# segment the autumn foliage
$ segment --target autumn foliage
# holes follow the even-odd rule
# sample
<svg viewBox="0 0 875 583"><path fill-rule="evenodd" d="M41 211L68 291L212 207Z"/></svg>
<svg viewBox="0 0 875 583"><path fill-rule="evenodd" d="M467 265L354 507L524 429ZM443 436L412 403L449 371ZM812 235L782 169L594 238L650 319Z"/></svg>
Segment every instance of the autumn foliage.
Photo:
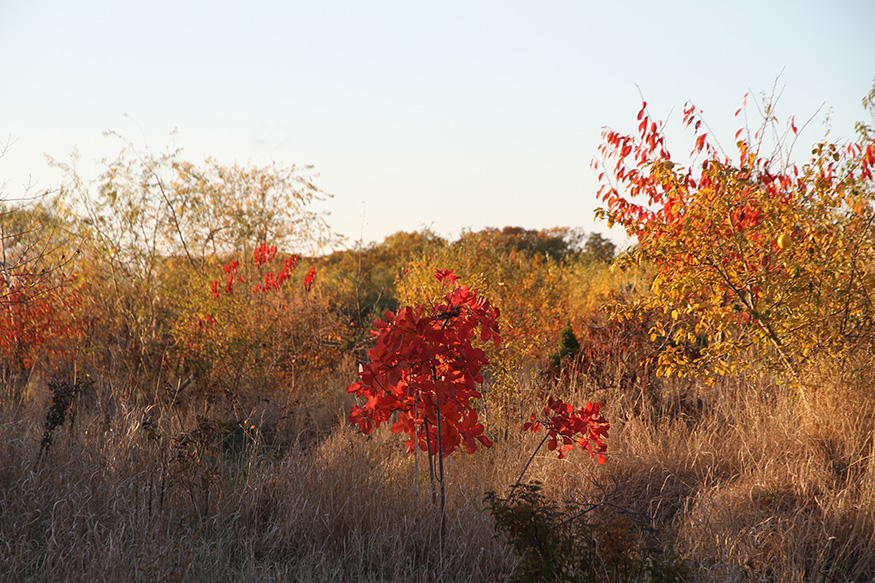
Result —
<svg viewBox="0 0 875 583"><path fill-rule="evenodd" d="M64 578L68 554L90 579L155 579L285 576L314 573L331 580L562 581L793 580L871 580L875 573L872 433L875 338L875 130L860 125L855 143L821 142L800 157L792 148L804 124L778 122L769 103L761 128L740 130L729 154L714 139L699 110L687 105L682 120L692 135L689 157L669 151L665 128L643 105L631 135L605 129L599 160L603 219L624 228L635 244L615 259L611 241L573 229L488 228L447 241L428 231L395 234L383 241L330 252L318 243L335 240L308 206L323 195L292 167L246 168L124 151L92 185L70 179L56 202L0 209L0 442L4 463L0 538L16 542L10 578ZM432 509L423 504L419 484L430 473ZM46 531L76 544L46 548ZM114 571L104 569L106 547L116 549ZM245 543L250 555L223 552Z"/></svg>
<svg viewBox="0 0 875 583"><path fill-rule="evenodd" d="M498 321L499 313L490 303L458 280L451 270L436 270L435 276L448 290L439 304L430 308L421 304L403 308L396 314L389 311L374 323L375 346L369 351L370 361L359 374L360 380L349 386L347 391L363 399L365 403L351 407L349 420L367 434L397 413L397 419L391 431L408 435L407 449L411 452L418 448L432 455L448 456L460 447L472 454L480 444L488 447L492 444L483 433L483 425L479 423L475 403L483 395L476 389L483 381L481 370L487 361L484 351L474 346L474 341L491 341L496 348L500 342Z"/></svg>
<svg viewBox="0 0 875 583"><path fill-rule="evenodd" d="M576 408L560 399L550 396L543 410L543 416L540 420L536 414L532 414L530 420L523 425L523 430L537 433L542 423L546 426L548 450L557 452L560 459L573 449L575 444L589 452L599 464L605 463L606 459L603 454L607 449L604 439L608 437L609 424L599 412L600 404L588 402L585 406Z"/></svg>
<svg viewBox="0 0 875 583"><path fill-rule="evenodd" d="M770 103L765 106L765 123L751 135L743 129L736 132L736 154L733 158L718 147L705 130L700 111L691 105L684 108L683 123L693 131L694 144L688 166L682 165L667 149L663 124L652 120L645 102L638 113L638 134L626 135L606 128L595 165L600 171L600 197L607 205L598 212L610 224L620 224L638 244L618 261L621 267L646 263L656 268L649 295L632 307L619 308L620 317L632 317L636 311L655 310L667 316L651 330L651 338L660 345L659 372L664 375L726 374L737 368L740 354L752 344L764 345L776 364L795 375L798 367L815 354L844 357L875 340L869 291L875 286L873 222L875 139L861 131L860 141L842 145L825 142L813 146L810 160L801 166L791 162L792 146L799 132L793 117L782 131ZM778 136L769 148L764 140L768 135Z"/></svg>
<svg viewBox="0 0 875 583"><path fill-rule="evenodd" d="M58 273L52 278L33 273L25 263L21 268L0 276L0 358L9 372L28 370L41 358L49 364L72 355L71 348L84 332L85 321L79 312L80 297L69 278Z"/></svg>
<svg viewBox="0 0 875 583"><path fill-rule="evenodd" d="M595 289L600 281L608 280L606 264L613 256L613 245L601 238L591 234L587 240L579 230L564 228L528 230L517 227L491 228L476 232L466 232L456 241L437 248L428 248L407 262L406 270L396 280L398 299L407 304L429 304L436 300L432 283L435 266L450 265L470 286L489 298L492 305L500 309L502 314L502 343L498 346L484 347L490 362L488 392L495 410L509 411L518 405L520 375L528 374L545 360L558 339L561 327L568 321L576 323L590 316L602 301L598 297L608 289Z"/></svg>
<svg viewBox="0 0 875 583"><path fill-rule="evenodd" d="M296 254L280 255L276 246L262 243L240 259L234 259L222 264L220 278L210 280L208 286L196 280L180 317L172 328L185 368L193 372L208 393L221 392L233 396L246 391L268 394L279 389L292 390L302 382L336 364L341 330L315 289L315 269L311 268L303 279L293 277L300 258Z"/></svg>

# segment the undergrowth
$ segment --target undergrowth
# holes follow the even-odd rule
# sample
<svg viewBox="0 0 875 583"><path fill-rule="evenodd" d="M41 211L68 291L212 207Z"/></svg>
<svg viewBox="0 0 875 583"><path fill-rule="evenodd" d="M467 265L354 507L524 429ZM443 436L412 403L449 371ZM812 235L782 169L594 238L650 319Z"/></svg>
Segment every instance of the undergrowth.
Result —
<svg viewBox="0 0 875 583"><path fill-rule="evenodd" d="M368 438L356 432L345 420L350 403L345 396L309 401L277 397L238 418L230 408L173 402L148 407L104 394L99 383L83 384L76 396L76 418L59 416L62 398L32 403L3 398L0 420L0 580L232 581L241 579L283 581L860 581L875 577L875 493L872 432L875 412L864 392L872 380L865 367L841 378L813 370L808 379L817 389L804 409L793 391L760 377L725 379L714 386L655 379L615 387L573 366L549 387L568 400L598 399L612 426L606 463L598 467L585 452L536 456L525 475L536 482L505 496L539 438L517 431L518 415L487 415L487 432L496 444L474 456L447 457L447 530L440 556L425 462L407 454L395 435L382 428ZM533 403L521 402L522 411L534 410ZM42 445L48 429L52 447Z"/></svg>

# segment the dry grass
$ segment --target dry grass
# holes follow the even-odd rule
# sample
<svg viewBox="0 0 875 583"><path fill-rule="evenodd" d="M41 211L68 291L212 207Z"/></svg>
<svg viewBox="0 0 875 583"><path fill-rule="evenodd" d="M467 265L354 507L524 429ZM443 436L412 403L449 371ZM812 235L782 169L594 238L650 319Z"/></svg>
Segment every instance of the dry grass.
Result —
<svg viewBox="0 0 875 583"><path fill-rule="evenodd" d="M274 400L247 418L249 423L229 433L216 424L203 424L196 434L198 406L151 409L96 396L83 403L72 427L70 421L56 431L52 447L38 463L46 404L22 405L5 398L0 408L0 581L508 581L516 562L503 541L494 535L492 518L483 508L484 491L506 491L539 439L510 430L505 438L500 421L491 419L494 448L452 456L448 469L448 521L441 555L425 461L406 454L400 437L381 430L368 439L342 422L342 381L335 392L307 402ZM757 379L737 379L709 388L690 383L665 383L646 395L633 391L594 392L585 378L575 378L558 389L578 401L598 399L612 424L608 464L599 467L581 451L562 460L542 450L526 476L543 482L546 494L603 502L604 515L621 513L632 518L686 564L694 581L861 581L875 578L875 471L872 436L875 408L867 393L873 379L866 370L850 378L810 375L816 389L803 404L795 392Z"/></svg>
<svg viewBox="0 0 875 583"><path fill-rule="evenodd" d="M7 581L59 581L82 580L131 581L499 581L514 565L502 542L493 536L490 518L482 512L483 486L469 475L479 469L462 457L451 466L450 500L443 556L438 553L438 536L425 473L420 476L418 502L413 487L413 462L393 435L381 432L370 440L341 424L318 440L301 441L301 432L289 433L282 448L270 446L257 429L250 434L255 439L242 448L221 439L182 459L174 439L147 439L142 424L144 410L130 409L108 423L99 415L57 431L52 449L36 464L42 432L41 410L4 411L0 432L0 579ZM159 420L159 428L196 424L169 417Z"/></svg>

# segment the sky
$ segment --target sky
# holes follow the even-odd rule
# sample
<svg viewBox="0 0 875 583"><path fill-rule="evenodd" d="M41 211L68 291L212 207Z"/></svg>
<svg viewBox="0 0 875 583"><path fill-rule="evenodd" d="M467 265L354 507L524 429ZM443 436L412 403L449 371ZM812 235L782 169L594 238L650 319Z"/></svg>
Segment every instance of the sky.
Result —
<svg viewBox="0 0 875 583"><path fill-rule="evenodd" d="M103 133L111 129L145 150L183 149L183 158L198 164L209 156L224 163L314 165L318 186L333 197L315 206L350 245L378 241L395 232L426 228L451 239L465 229L512 226L536 229L564 226L605 234L622 244L624 235L595 220L597 178L590 166L605 126L632 133L643 95L654 118L670 120L669 148L680 153L690 148L679 126L685 102L699 106L717 138L730 143L740 121L733 116L746 94L780 93L777 115L811 121L801 140L809 145L823 138L827 112L832 140L851 139L855 120L867 120L860 102L875 80L875 0L603 1L393 1L245 2L0 0L0 140L12 144L0 162L5 198L15 197L29 182L36 190L56 187L62 177L46 163L46 155L64 162L78 150L82 175L96 178L101 158L117 155L123 143Z"/></svg>

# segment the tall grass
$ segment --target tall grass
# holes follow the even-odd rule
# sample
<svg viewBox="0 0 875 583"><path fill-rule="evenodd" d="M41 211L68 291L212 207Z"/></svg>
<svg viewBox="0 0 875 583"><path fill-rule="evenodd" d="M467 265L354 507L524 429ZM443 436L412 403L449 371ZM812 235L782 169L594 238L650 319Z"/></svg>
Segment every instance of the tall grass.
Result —
<svg viewBox="0 0 875 583"><path fill-rule="evenodd" d="M3 464L0 479L0 580L208 581L269 580L284 581L494 581L512 568L512 560L502 543L492 535L490 518L482 512L484 462L461 458L452 465L451 499L443 557L437 553L438 534L424 474L419 480L420 492L413 491L413 461L386 431L368 441L345 425L330 426L318 439L300 440L300 431L268 437L257 428L238 445L227 432L217 432L218 440L203 439L201 455L180 456L180 440L169 437L175 425L196 427L197 419L158 419L158 429L169 436L149 439L143 426L144 410L133 408L107 421L101 414L58 431L50 451L37 463L42 431L41 410L4 409L0 432Z"/></svg>
<svg viewBox="0 0 875 583"><path fill-rule="evenodd" d="M405 453L402 439L382 428L369 439L345 423L342 373L308 400L277 397L244 420L197 416L205 410L194 404L151 407L95 394L80 394L75 417L55 430L51 446L39 457L49 401L24 403L5 396L0 408L0 581L510 581L516 560L496 530L483 501L485 491L508 492L539 438L517 431L518 414L487 417L494 447L452 457L448 467L448 518L441 556L425 461ZM589 519L606 525L619 516L632 521L650 540L687 566L690 581L860 581L875 578L875 470L872 441L875 407L868 393L874 379L868 368L841 376L813 369L807 377L815 389L806 404L766 374L728 379L708 388L695 382L653 380L648 387L605 387L579 371L542 386L574 401L599 400L612 425L607 464L599 466L579 450L561 460L548 451L540 451L524 478L541 481L548 497L592 502L599 507ZM535 402L522 402L521 411L535 411Z"/></svg>

